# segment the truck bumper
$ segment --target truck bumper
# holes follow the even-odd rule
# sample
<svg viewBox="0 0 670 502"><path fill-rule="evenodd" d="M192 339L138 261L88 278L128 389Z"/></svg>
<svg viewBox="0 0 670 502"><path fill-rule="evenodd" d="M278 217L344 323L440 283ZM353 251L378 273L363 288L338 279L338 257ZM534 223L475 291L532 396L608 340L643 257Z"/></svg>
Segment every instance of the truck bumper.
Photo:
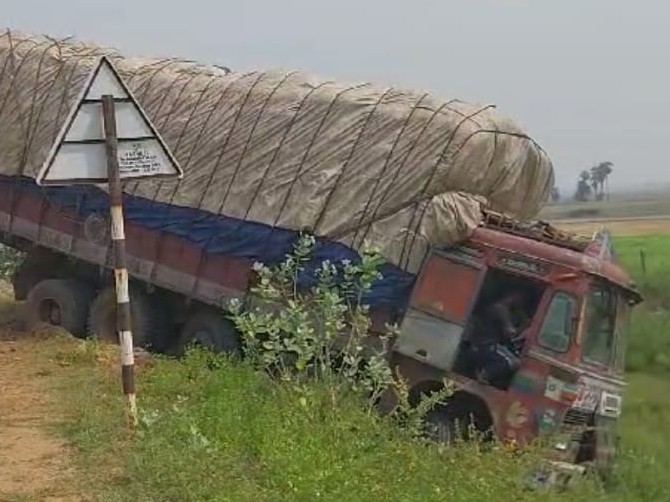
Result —
<svg viewBox="0 0 670 502"><path fill-rule="evenodd" d="M537 489L547 489L552 487L567 488L576 480L584 476L587 467L566 462L556 461L547 461L544 465L531 473L528 482L530 488Z"/></svg>

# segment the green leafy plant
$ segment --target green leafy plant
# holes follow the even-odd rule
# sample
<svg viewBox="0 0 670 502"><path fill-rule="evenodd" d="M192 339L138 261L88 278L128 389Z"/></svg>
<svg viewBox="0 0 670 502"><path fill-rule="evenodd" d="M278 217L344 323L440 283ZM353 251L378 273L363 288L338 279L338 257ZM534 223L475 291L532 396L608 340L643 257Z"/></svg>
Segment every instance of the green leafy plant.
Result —
<svg viewBox="0 0 670 502"><path fill-rule="evenodd" d="M427 396L419 406L410 406L407 389L399 375L394 376L389 360L390 345L397 334L397 326L387 326L384 333L371 333L370 307L363 300L374 283L381 278L380 268L384 260L377 248L365 244L359 262L343 261L336 263L324 261L316 268L311 287L299 287L316 242L313 236L304 233L298 240L291 254L281 263L273 267L258 263L253 267L258 280L251 289L251 298L245 304L234 300L229 306L232 318L244 339L246 356L255 364L271 370L280 380L293 382L299 385L307 379L325 384L331 394L333 406L337 406L340 397L351 392L364 396L367 408L371 411L385 392L395 392L399 404L393 414L415 434L422 434L421 416L444 399L448 393L448 386L442 391Z"/></svg>
<svg viewBox="0 0 670 502"><path fill-rule="evenodd" d="M0 279L5 280L9 280L20 263L23 256L21 252L13 248L6 246L0 244Z"/></svg>

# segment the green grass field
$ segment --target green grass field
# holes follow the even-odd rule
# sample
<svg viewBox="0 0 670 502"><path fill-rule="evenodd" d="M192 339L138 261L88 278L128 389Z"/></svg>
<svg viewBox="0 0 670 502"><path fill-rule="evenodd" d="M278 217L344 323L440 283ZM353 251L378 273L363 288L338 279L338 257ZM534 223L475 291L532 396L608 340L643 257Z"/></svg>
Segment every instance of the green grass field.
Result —
<svg viewBox="0 0 670 502"><path fill-rule="evenodd" d="M276 384L246 365L195 353L182 362L158 358L139 372L138 389L141 406L141 426L135 438L129 437L122 420L123 412L115 364L107 359L108 351L89 342L76 344L58 339L44 341L35 357L61 369L48 380L66 418L57 430L71 440L86 493L105 501L211 501L240 500L266 501L303 500L480 501L484 500L647 501L670 501L670 477L666 473L670 460L670 317L666 309L670 301L665 285L670 283L670 260L664 250L670 247L670 236L651 236L643 238L618 238L616 244L619 255L649 298L635 315L628 353L629 382L621 425L622 452L610 492L590 480L568 493L539 494L524 489L523 476L539 457L536 451L519 452L502 446L486 452L474 445L450 449L416 441L395 425L365 411L355 398L336 396L318 385L298 386ZM642 248L647 256L647 272L643 275L638 255Z"/></svg>
<svg viewBox="0 0 670 502"><path fill-rule="evenodd" d="M670 479L667 475L667 467L670 463L670 317L669 311L670 305L670 258L667 252L670 247L670 236L620 237L616 243L620 259L631 273L646 296L646 303L639 307L633 318L632 330L627 353L627 366L630 384L626 396L621 431L624 452L618 472L619 480L619 494L625 500L637 500L662 501L670 500ZM642 270L640 256L641 249L646 255L646 274Z"/></svg>

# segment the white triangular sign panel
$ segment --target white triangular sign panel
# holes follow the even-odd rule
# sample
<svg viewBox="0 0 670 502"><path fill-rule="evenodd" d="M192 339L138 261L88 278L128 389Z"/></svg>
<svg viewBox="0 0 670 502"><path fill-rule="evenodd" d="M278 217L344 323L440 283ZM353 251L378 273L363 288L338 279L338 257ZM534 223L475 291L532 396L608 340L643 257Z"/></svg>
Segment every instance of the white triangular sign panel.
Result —
<svg viewBox="0 0 670 502"><path fill-rule="evenodd" d="M117 130L119 167L122 180L150 178L182 177L183 173L178 163L157 131L108 58L103 56L91 72L79 97L69 114L36 180L41 185L100 184L108 181L102 107L102 95L111 95L114 99Z"/></svg>

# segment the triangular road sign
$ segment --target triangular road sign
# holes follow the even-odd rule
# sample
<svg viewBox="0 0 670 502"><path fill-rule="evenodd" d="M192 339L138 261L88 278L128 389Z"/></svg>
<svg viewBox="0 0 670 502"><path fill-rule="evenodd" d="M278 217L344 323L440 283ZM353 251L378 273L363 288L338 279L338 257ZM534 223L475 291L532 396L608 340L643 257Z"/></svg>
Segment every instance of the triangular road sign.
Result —
<svg viewBox="0 0 670 502"><path fill-rule="evenodd" d="M153 177L182 177L183 173L178 163L157 131L108 58L103 56L92 70L78 99L69 114L36 180L38 185L101 184L108 181L102 107L102 95L112 95L114 99L117 127L119 167L121 180L134 180Z"/></svg>

